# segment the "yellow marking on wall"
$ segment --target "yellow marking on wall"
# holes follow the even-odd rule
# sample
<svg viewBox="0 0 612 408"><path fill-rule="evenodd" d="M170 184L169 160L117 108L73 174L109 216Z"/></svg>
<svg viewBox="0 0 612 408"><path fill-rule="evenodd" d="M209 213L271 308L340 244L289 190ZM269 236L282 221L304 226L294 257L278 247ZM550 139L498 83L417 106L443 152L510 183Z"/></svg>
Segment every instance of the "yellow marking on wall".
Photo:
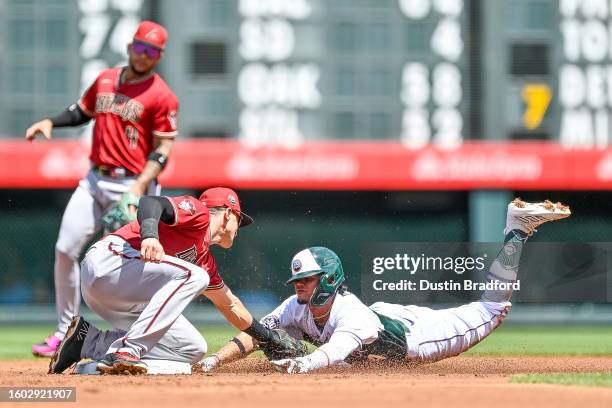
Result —
<svg viewBox="0 0 612 408"><path fill-rule="evenodd" d="M523 122L526 128L530 130L538 128L541 124L552 98L552 93L550 87L545 84L526 84L523 89L522 96L527 106L523 116Z"/></svg>

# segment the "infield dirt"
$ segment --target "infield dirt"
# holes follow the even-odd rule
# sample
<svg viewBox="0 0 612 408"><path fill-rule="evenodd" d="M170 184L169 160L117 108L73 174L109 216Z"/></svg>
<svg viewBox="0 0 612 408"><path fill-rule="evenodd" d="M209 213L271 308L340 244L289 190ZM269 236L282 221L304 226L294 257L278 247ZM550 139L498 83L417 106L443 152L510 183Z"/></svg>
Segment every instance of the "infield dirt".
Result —
<svg viewBox="0 0 612 408"><path fill-rule="evenodd" d="M47 360L22 360L0 361L0 385L16 387L77 387L77 403L55 403L51 406L125 407L221 407L226 408L243 407L367 407L371 408L392 407L535 407L539 408L556 407L612 407L612 388L522 384L508 383L511 374L528 373L547 373L612 372L612 357L457 357L436 363L418 366L395 366L382 362L374 363L367 367L344 369L329 369L305 375L286 375L275 372L265 360L251 359L225 366L216 373L173 376L106 376L46 375ZM25 407L25 403L0 403L0 407L10 406Z"/></svg>

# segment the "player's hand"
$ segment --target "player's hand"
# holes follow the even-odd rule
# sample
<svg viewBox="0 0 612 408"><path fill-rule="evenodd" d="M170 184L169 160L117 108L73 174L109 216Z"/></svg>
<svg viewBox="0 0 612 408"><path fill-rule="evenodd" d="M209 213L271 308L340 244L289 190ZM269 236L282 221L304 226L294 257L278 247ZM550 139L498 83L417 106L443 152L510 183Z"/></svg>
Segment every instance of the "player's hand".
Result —
<svg viewBox="0 0 612 408"><path fill-rule="evenodd" d="M44 119L35 123L26 130L25 136L26 140L31 141L35 138L37 134L41 134L47 139L51 139L51 132L53 128L53 124L50 119Z"/></svg>
<svg viewBox="0 0 612 408"><path fill-rule="evenodd" d="M220 366L220 361L218 356L214 354L210 356L203 359L197 363L192 366L192 372L199 372L208 373L213 371Z"/></svg>
<svg viewBox="0 0 612 408"><path fill-rule="evenodd" d="M158 239L154 238L147 238L141 241L141 259L145 262L149 262L160 263L164 255L164 251L162 246Z"/></svg>
<svg viewBox="0 0 612 408"><path fill-rule="evenodd" d="M279 360L271 361L277 371L286 373L291 374L304 374L310 371L310 360L306 357L297 357L299 358L287 359L283 359Z"/></svg>

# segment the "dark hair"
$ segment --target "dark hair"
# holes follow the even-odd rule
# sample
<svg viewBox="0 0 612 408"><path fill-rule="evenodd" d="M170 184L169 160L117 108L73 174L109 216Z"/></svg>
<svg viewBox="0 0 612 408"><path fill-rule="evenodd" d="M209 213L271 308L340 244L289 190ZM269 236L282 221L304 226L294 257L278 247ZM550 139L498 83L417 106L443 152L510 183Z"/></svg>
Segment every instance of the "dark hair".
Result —
<svg viewBox="0 0 612 408"><path fill-rule="evenodd" d="M350 293L349 290L348 285L347 285L344 283L342 283L338 289L338 293L342 295Z"/></svg>

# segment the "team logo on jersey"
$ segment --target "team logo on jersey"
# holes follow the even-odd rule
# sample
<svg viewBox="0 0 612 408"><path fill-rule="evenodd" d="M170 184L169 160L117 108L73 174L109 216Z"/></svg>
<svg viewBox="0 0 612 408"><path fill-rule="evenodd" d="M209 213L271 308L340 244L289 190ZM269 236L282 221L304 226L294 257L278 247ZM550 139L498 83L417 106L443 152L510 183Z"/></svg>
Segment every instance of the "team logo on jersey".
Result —
<svg viewBox="0 0 612 408"><path fill-rule="evenodd" d="M183 251L182 251L175 254L176 257L185 261L195 264L197 259L197 250L195 246L195 245Z"/></svg>
<svg viewBox="0 0 612 408"><path fill-rule="evenodd" d="M292 263L292 269L294 273L296 273L300 271L302 267L302 264L300 260L298 259L294 259Z"/></svg>
<svg viewBox="0 0 612 408"><path fill-rule="evenodd" d="M228 201L233 205L236 205L237 204L237 200L236 199L233 195L229 195L228 197Z"/></svg>
<svg viewBox="0 0 612 408"><path fill-rule="evenodd" d="M173 129L171 130L176 130L177 128L177 112L175 111L170 111L167 116L170 126Z"/></svg>
<svg viewBox="0 0 612 408"><path fill-rule="evenodd" d="M195 214L196 210L195 206L191 200L185 199L178 204L178 207L191 215Z"/></svg>
<svg viewBox="0 0 612 408"><path fill-rule="evenodd" d="M141 103L134 99L132 99L125 95L106 92L101 92L96 95L96 102L95 113L111 113L120 117L125 121L128 121L136 123L140 121L144 111L144 107Z"/></svg>

